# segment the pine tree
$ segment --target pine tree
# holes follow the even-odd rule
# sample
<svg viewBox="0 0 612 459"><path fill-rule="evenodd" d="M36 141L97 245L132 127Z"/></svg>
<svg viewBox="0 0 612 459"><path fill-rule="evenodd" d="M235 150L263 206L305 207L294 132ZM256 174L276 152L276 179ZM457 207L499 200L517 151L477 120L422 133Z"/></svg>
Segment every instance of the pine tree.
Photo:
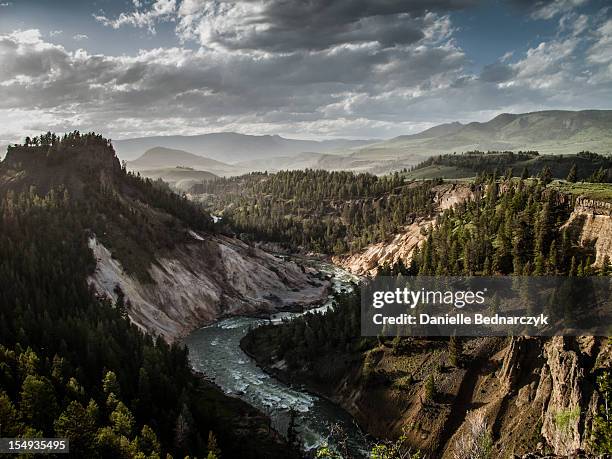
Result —
<svg viewBox="0 0 612 459"><path fill-rule="evenodd" d="M552 172L549 166L545 166L542 170L540 174L540 181L543 186L547 186L548 184L552 182Z"/></svg>
<svg viewBox="0 0 612 459"><path fill-rule="evenodd" d="M575 183L577 180L577 168L575 163L573 163L571 168L566 179L567 181L571 183Z"/></svg>
<svg viewBox="0 0 612 459"><path fill-rule="evenodd" d="M598 391L601 397L598 411L593 421L591 436L591 444L594 452L605 455L612 451L612 377L610 371L606 371L598 377L597 380Z"/></svg>
<svg viewBox="0 0 612 459"><path fill-rule="evenodd" d="M449 351L449 359L452 366L458 367L460 366L462 353L461 344L456 336L452 335L449 339L449 345L448 343Z"/></svg>
<svg viewBox="0 0 612 459"><path fill-rule="evenodd" d="M50 381L46 378L32 375L28 375L23 383L20 398L20 410L25 420L29 422L32 426L45 432L49 432L58 410L58 405L54 389Z"/></svg>
<svg viewBox="0 0 612 459"><path fill-rule="evenodd" d="M79 402L73 400L54 423L55 434L59 437L70 438L70 452L78 457L93 457L95 450L96 420Z"/></svg>

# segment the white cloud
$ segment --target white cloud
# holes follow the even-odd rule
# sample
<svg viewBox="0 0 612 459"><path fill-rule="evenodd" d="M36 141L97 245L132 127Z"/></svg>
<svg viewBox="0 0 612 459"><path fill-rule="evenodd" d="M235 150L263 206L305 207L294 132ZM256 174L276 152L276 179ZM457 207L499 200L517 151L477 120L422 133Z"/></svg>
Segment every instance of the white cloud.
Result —
<svg viewBox="0 0 612 459"><path fill-rule="evenodd" d="M544 19L546 20L554 18L554 17L572 10L586 3L589 0L555 0L551 2L533 2L534 10L530 16L534 19Z"/></svg>
<svg viewBox="0 0 612 459"><path fill-rule="evenodd" d="M49 36L52 38L60 35L64 32L61 30L52 30L49 32Z"/></svg>
<svg viewBox="0 0 612 459"><path fill-rule="evenodd" d="M589 49L587 53L588 57L587 58L589 62L597 64L606 64L612 62L612 19L609 19L602 23L595 31L595 42Z"/></svg>
<svg viewBox="0 0 612 459"><path fill-rule="evenodd" d="M371 2L367 17L356 16L349 0L334 2L338 7L314 18L300 10L316 4L317 0L301 3L297 11L287 11L280 0L242 2L187 0L181 2L133 0L134 12L99 20L114 28L129 25L153 30L158 21L175 20L177 33L187 43L171 48L149 49L127 57L91 53L85 50L72 51L46 41L37 30L22 30L0 36L0 114L14 113L19 123L0 128L0 140L16 130L21 122L27 131L35 124L45 130L103 130L111 137L178 133L189 134L218 130L308 136L390 136L410 132L438 122L486 119L502 111L523 111L553 108L602 108L612 97L612 22L603 15L585 17L555 3L557 34L523 52L507 53L475 75L467 70L469 58L454 38L455 30L450 15L418 9L419 1L410 2L410 12L404 11L406 2ZM396 9L378 11L382 4Z"/></svg>
<svg viewBox="0 0 612 459"><path fill-rule="evenodd" d="M133 2L135 10L128 13L122 13L116 18L112 19L103 14L97 14L93 16L96 20L104 25L117 29L123 26L131 26L139 28L147 28L151 33L155 33L155 26L157 22L171 19L176 10L176 0L155 0L148 10L141 2L137 0Z"/></svg>
<svg viewBox="0 0 612 459"><path fill-rule="evenodd" d="M75 34L72 38L76 41L81 41L86 40L89 38L88 35L84 34Z"/></svg>

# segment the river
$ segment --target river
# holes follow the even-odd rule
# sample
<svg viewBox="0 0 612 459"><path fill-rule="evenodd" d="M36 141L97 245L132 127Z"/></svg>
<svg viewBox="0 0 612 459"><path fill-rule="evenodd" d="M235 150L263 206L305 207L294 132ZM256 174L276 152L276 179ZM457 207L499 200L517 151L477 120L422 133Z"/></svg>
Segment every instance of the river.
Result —
<svg viewBox="0 0 612 459"><path fill-rule="evenodd" d="M245 317L235 317L222 320L193 332L184 340L189 349L189 356L192 367L203 374L229 395L236 396L270 416L274 428L283 434L287 432L290 416L290 409L294 410L294 423L296 432L305 450L310 451L327 442L330 426L338 423L348 435L348 442L352 455L366 457L367 445L364 437L349 414L336 405L327 400L295 387L290 387L262 370L240 347L240 341L250 329L269 322L269 320ZM316 262L317 270L331 277L332 287L335 291L352 289L352 283L356 278L345 271L327 263ZM304 313L283 312L270 317L274 323L297 317ZM331 295L320 307L307 311L324 311L332 305Z"/></svg>

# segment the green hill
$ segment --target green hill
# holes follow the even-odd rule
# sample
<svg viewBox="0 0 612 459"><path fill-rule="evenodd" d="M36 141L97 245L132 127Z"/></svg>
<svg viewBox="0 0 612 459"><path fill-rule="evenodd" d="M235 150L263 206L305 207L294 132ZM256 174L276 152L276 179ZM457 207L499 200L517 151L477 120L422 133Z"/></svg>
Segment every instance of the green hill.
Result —
<svg viewBox="0 0 612 459"><path fill-rule="evenodd" d="M498 152L486 152L475 151L462 154L450 154L435 156L424 161L406 174L408 179L431 179L436 178L457 179L474 177L480 174L491 174L495 172L499 175L506 174L510 168L513 176L520 176L524 174L528 176L538 176L545 167L549 168L553 178L566 179L572 167L576 167L576 180L581 181L588 180L600 170L604 171L603 178L598 180L609 181L612 177L612 157L586 152L570 155L541 155L536 152L521 152L515 153L510 151Z"/></svg>
<svg viewBox="0 0 612 459"><path fill-rule="evenodd" d="M368 146L357 151L353 156L365 159L394 159L403 158L412 159L415 164L425 157L438 154L479 150L483 151L492 150L502 151L537 150L543 154L571 154L586 150L604 154L612 152L612 110L587 110L583 111L546 111L518 114L502 114L487 122L473 122L468 124L454 123L437 126L418 134L402 136Z"/></svg>

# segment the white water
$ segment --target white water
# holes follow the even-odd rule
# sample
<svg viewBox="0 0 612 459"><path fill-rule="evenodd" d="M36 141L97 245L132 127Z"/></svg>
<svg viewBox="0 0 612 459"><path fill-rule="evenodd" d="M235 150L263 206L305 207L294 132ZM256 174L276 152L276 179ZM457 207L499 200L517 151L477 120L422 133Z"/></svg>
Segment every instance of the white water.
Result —
<svg viewBox="0 0 612 459"><path fill-rule="evenodd" d="M244 317L237 317L223 320L194 332L185 339L191 363L194 369L202 373L223 390L226 394L236 396L269 415L276 430L285 435L289 422L290 408L296 411L295 422L297 433L305 449L310 450L326 442L331 424L340 424L349 435L349 443L354 454L366 452L367 446L363 436L348 413L326 400L294 387L290 387L264 372L240 347L240 341L250 329L269 322L269 320ZM333 289L338 291L351 289L355 277L340 269L329 264L321 263L316 266L321 272L332 277ZM283 312L270 316L273 323L292 319L304 313ZM319 307L308 311L326 311L333 303L331 297Z"/></svg>

